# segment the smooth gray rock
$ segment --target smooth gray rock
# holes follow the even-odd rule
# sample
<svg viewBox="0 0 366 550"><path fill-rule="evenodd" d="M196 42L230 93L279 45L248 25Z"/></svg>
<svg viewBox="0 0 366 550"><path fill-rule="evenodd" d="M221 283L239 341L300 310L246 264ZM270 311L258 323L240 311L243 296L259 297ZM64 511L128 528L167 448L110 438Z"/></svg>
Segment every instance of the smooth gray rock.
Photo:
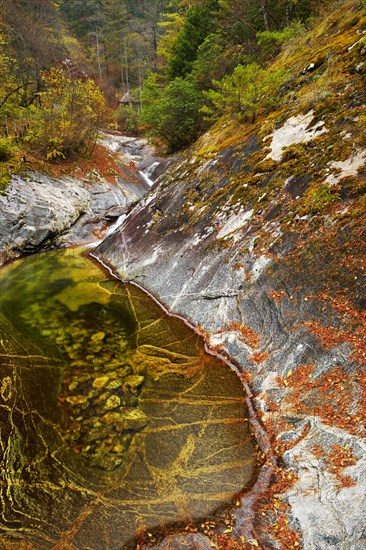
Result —
<svg viewBox="0 0 366 550"><path fill-rule="evenodd" d="M72 226L80 216L88 210L89 204L89 195L86 189L71 178L64 177L60 178L51 178L38 173L32 173L25 176L14 176L8 186L4 195L0 196L0 247L2 263L8 259L16 256L25 251L29 252L41 248L48 240Z"/></svg>
<svg viewBox="0 0 366 550"><path fill-rule="evenodd" d="M222 350L235 360L239 370L251 376L252 405L260 415L265 426L272 426L272 441L279 445L287 442L293 446L282 457L284 465L297 481L281 495L289 507L289 525L299 532L305 550L349 550L365 548L366 486L366 450L361 437L336 426L330 426L312 412L312 407L323 398L316 386L303 387L307 380L292 390L291 376L300 376L305 366L313 366L311 381L334 373L337 368L353 377L360 367L352 359L352 345L347 343L325 347L306 324L322 323L326 326L335 327L344 322L344 316L326 302L314 299L331 280L336 295L347 289L350 302L359 308L357 283L346 268L333 260L331 245L320 240L315 249L311 241L295 256L299 236L293 228L284 231L278 201L292 201L284 180L284 189L263 207L261 202L265 192L260 187L255 197L233 203L230 193L230 176L239 172L259 148L254 137L236 154L229 148L207 161L193 158L176 163L127 217L121 227L98 246L94 254L123 278L139 284L161 300L167 308L185 318L205 332L207 344L214 349ZM261 518L244 508L237 511L236 536L257 539L262 548L277 548L276 542L262 526ZM345 468L339 479L331 469L329 461L316 459L314 445L318 445L324 456L332 456L333 450L348 445L356 457L356 465ZM349 398L354 414L361 405L361 392L356 383ZM292 405L300 394L304 408L299 412ZM350 486L339 487L343 475L351 477ZM255 496L247 496L245 506L253 506ZM271 182L272 174L265 181Z"/></svg>
<svg viewBox="0 0 366 550"><path fill-rule="evenodd" d="M138 163L144 158L146 169L156 162L153 148L146 140L110 134L105 134L99 142L112 152L120 172L113 184L105 179L95 170L84 179L63 176L53 177L37 172L29 172L22 175L14 175L0 199L0 265L24 253L29 253L54 246L72 246L99 241L105 234L106 229L129 211L131 206L139 202L149 188L149 184L138 168ZM161 174L172 160L162 158L157 173Z"/></svg>
<svg viewBox="0 0 366 550"><path fill-rule="evenodd" d="M96 241L115 217L108 218L109 211L115 212L118 207L120 214L126 211L144 195L146 188L141 177L137 172L132 181L125 181L121 177L114 185L101 178L93 183L68 177L52 177L35 172L20 176L13 176L4 194L0 196L0 265L5 262L24 253L28 253L54 246L76 245Z"/></svg>

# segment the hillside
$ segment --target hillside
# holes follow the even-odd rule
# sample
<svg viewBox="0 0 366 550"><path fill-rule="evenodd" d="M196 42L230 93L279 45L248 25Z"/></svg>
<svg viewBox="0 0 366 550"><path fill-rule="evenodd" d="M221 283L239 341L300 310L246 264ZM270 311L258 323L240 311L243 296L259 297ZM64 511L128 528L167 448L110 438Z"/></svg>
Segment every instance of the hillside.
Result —
<svg viewBox="0 0 366 550"><path fill-rule="evenodd" d="M265 109L260 101L253 121L228 113L182 155L143 201L130 213L123 225L96 249L95 254L122 277L149 290L174 312L188 319L205 338L210 349L231 358L247 388L256 416L265 432L256 432L266 460L253 492L241 496L239 505L233 509L233 523L227 533L209 535L198 525L200 547L218 544L217 548L350 549L363 547L365 543L365 407L365 337L366 199L365 87L366 71L366 8L363 2L352 0L340 3L310 31L289 42L269 70L286 75L277 92L266 87ZM154 548L182 547L183 536L174 535Z"/></svg>

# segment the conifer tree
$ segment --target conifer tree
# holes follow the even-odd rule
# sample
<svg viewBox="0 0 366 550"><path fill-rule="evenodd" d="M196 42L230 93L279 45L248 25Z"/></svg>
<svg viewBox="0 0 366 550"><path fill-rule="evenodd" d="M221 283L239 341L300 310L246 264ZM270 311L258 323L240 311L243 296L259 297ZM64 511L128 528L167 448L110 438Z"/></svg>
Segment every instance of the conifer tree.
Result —
<svg viewBox="0 0 366 550"><path fill-rule="evenodd" d="M187 11L182 30L178 35L172 46L170 59L168 60L167 71L167 75L170 80L179 77L184 77L191 72L195 60L197 56L198 49L208 35L215 30L215 23L213 6L207 7L199 7L193 6Z"/></svg>

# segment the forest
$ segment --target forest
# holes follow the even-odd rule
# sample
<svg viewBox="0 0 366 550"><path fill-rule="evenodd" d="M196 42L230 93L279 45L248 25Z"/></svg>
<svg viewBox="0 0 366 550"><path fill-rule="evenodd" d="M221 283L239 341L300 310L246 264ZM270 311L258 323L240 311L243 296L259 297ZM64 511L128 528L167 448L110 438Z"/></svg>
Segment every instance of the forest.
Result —
<svg viewBox="0 0 366 550"><path fill-rule="evenodd" d="M162 150L173 152L188 146L223 114L228 113L243 121L253 121L260 112L268 112L271 108L267 89L280 92L287 79L286 71L270 69L270 65L284 44L301 36L327 8L328 1L300 0L122 0L15 0L11 2L0 0L0 157L3 162L24 151L53 163L92 152L100 127L153 137Z"/></svg>

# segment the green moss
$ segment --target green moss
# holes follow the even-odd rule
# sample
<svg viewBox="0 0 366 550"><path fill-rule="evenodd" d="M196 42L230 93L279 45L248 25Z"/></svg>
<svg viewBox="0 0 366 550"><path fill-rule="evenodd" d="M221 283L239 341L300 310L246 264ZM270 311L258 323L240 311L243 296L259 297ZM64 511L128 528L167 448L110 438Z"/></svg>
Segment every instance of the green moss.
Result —
<svg viewBox="0 0 366 550"><path fill-rule="evenodd" d="M265 159L258 165L257 170L258 172L265 173L272 172L278 167L279 163L276 161L272 159Z"/></svg>
<svg viewBox="0 0 366 550"><path fill-rule="evenodd" d="M366 109L364 109L359 115L357 119L357 130L358 130L357 134L358 134L355 140L358 146L362 147L366 147L366 133L364 130L366 126Z"/></svg>
<svg viewBox="0 0 366 550"><path fill-rule="evenodd" d="M304 144L299 143L301 144L294 144L284 149L282 155L282 163L286 163L288 161L296 159L300 159L303 157L304 153Z"/></svg>
<svg viewBox="0 0 366 550"><path fill-rule="evenodd" d="M300 209L300 214L304 215L311 214L320 213L330 205L335 203L339 201L340 197L337 191L333 191L328 184L324 183L314 183L305 194L303 203Z"/></svg>
<svg viewBox="0 0 366 550"><path fill-rule="evenodd" d="M214 169L200 177L199 192L192 187L186 197L190 204L186 207L190 222L200 221L204 215L214 216L223 206L251 208L262 214L251 225L251 232L259 235L258 245L270 246L270 239L260 233L260 224L269 212L271 221L278 222L287 233L293 224L304 233L319 231L324 217L315 215L326 213L331 220L336 220L343 207L337 208L341 200L356 201L365 193L366 185L361 177L342 181L341 187L330 187L325 181L330 163L343 161L350 157L355 146L361 149L366 147L365 127L366 119L363 77L351 70L365 57L360 55L360 45L349 50L360 38L360 32L366 25L366 11L360 12L358 1L343 2L339 9L331 8L329 17L325 14L319 26L310 31L306 37L300 37L296 44L289 44L275 62L275 68L284 70L289 74L273 111L266 117L262 116L253 124L241 124L233 117L226 116L219 121L203 136L192 149L192 156L196 156L197 162L192 166L193 170L229 147L233 152L225 156L225 163L217 163ZM266 157L269 151L270 139L265 140L275 129L280 127L292 116L307 113L311 108L315 114L312 125L323 121L325 132L306 143L294 144L284 150L281 161L277 162ZM306 176L306 182L298 193L303 198L297 198L296 181L293 188L286 187L288 179L293 176L299 179ZM258 136L258 141L262 148L248 156L244 149L253 135ZM222 243L213 243L213 248L230 246L231 238ZM195 177L192 172L192 176L183 175L184 182ZM306 70L313 62L317 67L312 70ZM358 212L362 211L358 205L354 210ZM223 188L217 189L218 180ZM310 187L305 191L311 177ZM193 202L195 209L190 209ZM303 215L308 218L300 220ZM364 44L365 38L359 43Z"/></svg>

